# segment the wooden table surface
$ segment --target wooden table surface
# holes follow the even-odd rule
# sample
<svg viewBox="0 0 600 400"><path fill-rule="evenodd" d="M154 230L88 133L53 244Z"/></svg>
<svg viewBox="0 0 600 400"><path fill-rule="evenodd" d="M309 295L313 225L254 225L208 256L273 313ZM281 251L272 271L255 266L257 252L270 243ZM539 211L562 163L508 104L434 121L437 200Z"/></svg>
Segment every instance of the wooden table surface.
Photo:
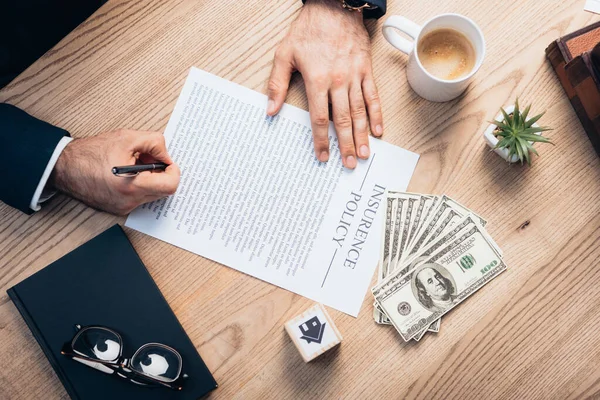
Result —
<svg viewBox="0 0 600 400"><path fill-rule="evenodd" d="M489 220L489 231L503 249L508 270L445 317L439 334L428 334L420 343L405 343L392 328L375 325L372 318L372 297L366 296L358 319L328 309L345 339L340 348L306 365L283 330L283 323L311 305L312 301L127 228L127 234L220 386L211 398L459 398L466 399L519 398L573 398L600 396L600 162L545 57L544 48L555 38L600 19L583 10L584 0L558 2L554 0L519 1L439 0L430 2L389 0L388 15L400 14L420 23L440 12L458 12L473 18L482 27L487 43L487 58L464 97L444 104L429 103L412 92L405 79L406 58L384 41L380 31L383 20L368 22L373 44L374 69L383 104L387 141L422 155L409 189L418 192L451 195ZM0 101L16 104L37 117L69 130L76 138L122 127L163 131L191 65L264 93L275 48L301 7L300 0L250 1L132 0L109 2L1 92ZM68 398L66 393L16 309L4 291L123 219L99 212L60 195L36 214L30 217L2 204L0 215L0 399ZM532 167L509 166L485 146L482 132L501 106L510 103L518 95L523 104L533 102L533 112L548 111L541 122L554 128L549 134L557 146L542 145ZM287 102L306 109L307 104L301 77L295 75Z"/></svg>

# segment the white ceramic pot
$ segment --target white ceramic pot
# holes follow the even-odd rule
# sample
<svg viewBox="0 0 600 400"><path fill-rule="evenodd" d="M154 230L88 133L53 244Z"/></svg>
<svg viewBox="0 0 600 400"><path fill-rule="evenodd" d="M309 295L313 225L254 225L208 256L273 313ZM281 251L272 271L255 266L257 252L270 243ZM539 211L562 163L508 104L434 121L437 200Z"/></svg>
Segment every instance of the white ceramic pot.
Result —
<svg viewBox="0 0 600 400"><path fill-rule="evenodd" d="M488 146L494 150L494 152L509 162L509 152L507 148L494 149L499 141L497 137L493 133L496 127L494 124L490 124L483 134ZM514 110L514 105L511 105L504 108L507 114L511 114ZM517 155L512 155L510 162L515 164L518 160ZM499 113L494 120L498 121L502 121L503 117L502 113ZM536 122L531 126L536 127L540 127ZM535 134L540 135L540 132L536 132ZM530 144L534 144L531 141Z"/></svg>

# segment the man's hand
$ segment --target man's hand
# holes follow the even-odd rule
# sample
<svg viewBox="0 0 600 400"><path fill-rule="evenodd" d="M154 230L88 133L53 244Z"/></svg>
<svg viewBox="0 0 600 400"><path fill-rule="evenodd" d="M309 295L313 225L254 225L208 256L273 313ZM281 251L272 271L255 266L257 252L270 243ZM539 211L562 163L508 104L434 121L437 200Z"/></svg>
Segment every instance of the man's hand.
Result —
<svg viewBox="0 0 600 400"><path fill-rule="evenodd" d="M146 132L127 130L118 130L91 137L74 140L66 146L59 158L51 176L50 183L56 189L78 199L91 206L114 214L125 215L140 205L175 193L179 182L180 170L173 162L167 152L163 135L157 132ZM132 165L138 163L151 163L162 162L170 164L164 172L143 172L134 177L118 177L113 175L112 166Z"/></svg>
<svg viewBox="0 0 600 400"><path fill-rule="evenodd" d="M328 127L329 123L328 100L332 103L333 120L338 137L343 163L347 168L355 168L357 164L356 156L366 159L370 154L368 138L369 121L371 133L380 137L384 131L378 93L373 77L369 36L364 26L362 13L344 10L338 0L308 0L276 52L272 71L268 86L268 98L267 115L275 115L284 103L292 73L297 70L302 74L305 84L309 105L315 150L318 159L324 163L329 157Z"/></svg>

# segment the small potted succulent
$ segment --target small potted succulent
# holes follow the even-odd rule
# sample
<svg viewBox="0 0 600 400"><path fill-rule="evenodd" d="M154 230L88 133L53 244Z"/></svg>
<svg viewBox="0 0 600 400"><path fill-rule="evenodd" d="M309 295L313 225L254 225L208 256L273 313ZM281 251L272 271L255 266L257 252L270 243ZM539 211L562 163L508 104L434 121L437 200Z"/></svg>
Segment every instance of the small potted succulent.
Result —
<svg viewBox="0 0 600 400"><path fill-rule="evenodd" d="M531 153L539 155L533 146L535 142L548 143L553 144L549 139L541 135L542 132L552 129L540 126L536 123L545 113L542 113L533 117L528 116L531 105L527 106L521 113L517 98L514 105L499 109L501 111L484 133L484 137L492 150L506 160L509 164L519 162L522 164L525 160L531 166Z"/></svg>

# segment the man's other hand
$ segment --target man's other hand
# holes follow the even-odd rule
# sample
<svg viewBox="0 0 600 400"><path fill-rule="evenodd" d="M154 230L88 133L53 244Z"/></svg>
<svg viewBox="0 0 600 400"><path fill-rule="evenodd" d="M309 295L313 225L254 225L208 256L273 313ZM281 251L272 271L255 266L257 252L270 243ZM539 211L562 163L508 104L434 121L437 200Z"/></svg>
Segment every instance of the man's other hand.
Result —
<svg viewBox="0 0 600 400"><path fill-rule="evenodd" d="M292 73L296 70L302 74L305 83L309 106L316 156L320 161L325 162L329 159L328 127L329 123L329 101L331 102L333 119L337 134L343 163L347 168L355 168L357 164L357 156L366 160L370 154L368 135L369 128L374 135L381 136L384 132L379 97L373 77L370 39L364 25L362 13L344 10L338 0L307 0L298 17L293 23L287 35L277 49L268 86L268 98L267 115L275 115L284 103Z"/></svg>
<svg viewBox="0 0 600 400"><path fill-rule="evenodd" d="M119 130L111 132L103 133L96 136L74 140L65 147L56 164L49 183L56 189L80 200L92 207L120 215L125 215L140 205L175 193L180 179L180 170L168 155L163 134L156 132L147 132L128 130ZM165 171L143 172L134 177L118 177L113 175L111 167L154 162L163 162L169 164Z"/></svg>

